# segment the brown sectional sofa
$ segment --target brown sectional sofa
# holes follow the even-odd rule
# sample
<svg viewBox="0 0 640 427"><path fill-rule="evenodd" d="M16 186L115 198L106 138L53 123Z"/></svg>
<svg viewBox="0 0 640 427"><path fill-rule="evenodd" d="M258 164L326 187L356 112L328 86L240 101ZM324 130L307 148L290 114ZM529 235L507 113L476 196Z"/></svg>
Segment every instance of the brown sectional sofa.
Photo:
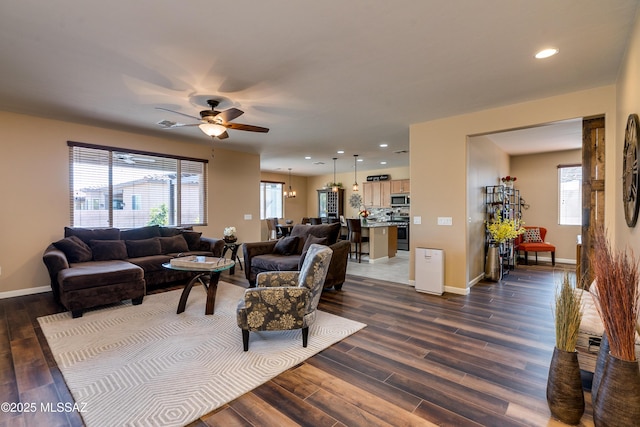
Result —
<svg viewBox="0 0 640 427"><path fill-rule="evenodd" d="M341 289L346 277L346 272L350 245L349 241L338 241L341 227L340 223L315 225L298 224L293 227L290 236L271 241L250 243L243 243L243 253L245 265L245 275L251 287L255 287L257 273L269 271L298 271L302 265L308 247L313 243L323 244L328 246L334 251L324 285L325 289L333 287L337 290Z"/></svg>
<svg viewBox="0 0 640 427"><path fill-rule="evenodd" d="M76 317L80 317L85 309L130 299L134 305L141 303L148 287L186 280L192 277L190 273L162 268L162 264L177 256L198 255L221 257L224 246L224 240L202 237L200 233L192 230L170 227L148 226L127 230L121 230L117 228L99 229L65 228L65 238L51 244L43 253L43 260L49 272L54 298Z"/></svg>

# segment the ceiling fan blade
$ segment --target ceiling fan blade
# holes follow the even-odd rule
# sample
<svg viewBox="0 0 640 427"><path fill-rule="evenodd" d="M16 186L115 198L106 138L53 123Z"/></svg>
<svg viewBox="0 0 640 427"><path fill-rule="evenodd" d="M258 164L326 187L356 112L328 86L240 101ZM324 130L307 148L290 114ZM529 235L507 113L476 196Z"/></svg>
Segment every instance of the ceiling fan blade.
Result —
<svg viewBox="0 0 640 427"><path fill-rule="evenodd" d="M269 132L269 128L262 127L244 124L234 123L225 123L224 126L231 129L238 130L266 133Z"/></svg>
<svg viewBox="0 0 640 427"><path fill-rule="evenodd" d="M172 129L186 127L192 127L201 125L199 123L193 124L189 124L175 123L175 124L167 126L163 126L164 129Z"/></svg>
<svg viewBox="0 0 640 427"><path fill-rule="evenodd" d="M226 110L219 113L217 117L222 119L224 123L225 122L228 122L240 116L245 113L243 111L235 108L231 108Z"/></svg>
<svg viewBox="0 0 640 427"><path fill-rule="evenodd" d="M226 131L224 132L216 138L221 139L225 139L229 137L228 133Z"/></svg>
<svg viewBox="0 0 640 427"><path fill-rule="evenodd" d="M201 120L201 118L190 115L176 111L165 108L159 107L154 107L157 109L161 110L166 111L177 114L194 119L195 120Z"/></svg>

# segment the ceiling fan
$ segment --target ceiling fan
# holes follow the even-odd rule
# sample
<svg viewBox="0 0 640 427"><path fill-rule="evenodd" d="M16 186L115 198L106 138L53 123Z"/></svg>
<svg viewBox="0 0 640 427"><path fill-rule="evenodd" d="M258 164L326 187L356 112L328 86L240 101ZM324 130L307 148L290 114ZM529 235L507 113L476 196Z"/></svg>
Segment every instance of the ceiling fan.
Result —
<svg viewBox="0 0 640 427"><path fill-rule="evenodd" d="M212 138L225 139L229 137L227 129L241 130L245 131L266 133L270 130L268 128L238 123L231 123L231 121L245 113L243 111L233 107L223 111L216 111L215 108L219 105L219 101L214 99L209 99L207 102L211 109L200 111L200 117L193 116L176 111L160 107L156 107L156 109L167 111L200 121L200 123L185 124L164 120L157 123L167 129L197 126L206 134Z"/></svg>

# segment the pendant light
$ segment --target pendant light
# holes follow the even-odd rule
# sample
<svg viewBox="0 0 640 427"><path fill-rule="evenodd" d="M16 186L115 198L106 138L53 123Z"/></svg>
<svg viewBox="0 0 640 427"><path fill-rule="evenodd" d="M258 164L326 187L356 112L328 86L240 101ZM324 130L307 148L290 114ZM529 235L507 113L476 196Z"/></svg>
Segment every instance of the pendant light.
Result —
<svg viewBox="0 0 640 427"><path fill-rule="evenodd" d="M338 188L336 180L336 162L337 158L335 156L333 159L333 175L332 192L338 192Z"/></svg>
<svg viewBox="0 0 640 427"><path fill-rule="evenodd" d="M286 198L294 198L296 197L296 193L293 189L292 191L291 180L291 168L288 168L289 172L289 189L287 192L285 189L284 196Z"/></svg>
<svg viewBox="0 0 640 427"><path fill-rule="evenodd" d="M354 192L358 192L358 188L357 171L357 160L358 156L356 153L354 156L354 181L353 188L352 188Z"/></svg>

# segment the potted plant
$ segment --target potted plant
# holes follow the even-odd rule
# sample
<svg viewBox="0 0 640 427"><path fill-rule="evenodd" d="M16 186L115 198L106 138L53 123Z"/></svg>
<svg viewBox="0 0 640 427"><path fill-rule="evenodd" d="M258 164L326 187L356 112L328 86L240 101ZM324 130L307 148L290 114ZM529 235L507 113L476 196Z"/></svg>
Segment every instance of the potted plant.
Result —
<svg viewBox="0 0 640 427"><path fill-rule="evenodd" d="M565 271L562 282L556 291L554 313L555 320L556 342L549 370L546 394L547 400L552 416L567 424L574 425L579 423L585 409L585 404L579 365L576 349L580 324L582 318L580 294L574 292L574 287L571 283L569 274Z"/></svg>
<svg viewBox="0 0 640 427"><path fill-rule="evenodd" d="M514 239L525 232L522 221L514 219L503 219L499 211L496 213L492 221L486 223L486 228L491 237L491 241L487 253L487 259L485 271L485 276L491 280L498 281L501 279L501 252L498 246L503 246L506 241Z"/></svg>
<svg viewBox="0 0 640 427"><path fill-rule="evenodd" d="M635 337L639 308L638 300L639 296L638 283L640 276L638 269L638 259L626 250L615 250L611 248L603 228L599 227L595 232L593 257L591 261L595 275L595 289L590 289L603 323L610 350L605 358L597 388L593 404L593 416L595 425L636 426L640 417L640 373L635 350Z"/></svg>
<svg viewBox="0 0 640 427"><path fill-rule="evenodd" d="M228 243L232 243L236 241L237 240L236 231L237 233L236 227L232 226L224 228L223 236L224 234L223 240Z"/></svg>

